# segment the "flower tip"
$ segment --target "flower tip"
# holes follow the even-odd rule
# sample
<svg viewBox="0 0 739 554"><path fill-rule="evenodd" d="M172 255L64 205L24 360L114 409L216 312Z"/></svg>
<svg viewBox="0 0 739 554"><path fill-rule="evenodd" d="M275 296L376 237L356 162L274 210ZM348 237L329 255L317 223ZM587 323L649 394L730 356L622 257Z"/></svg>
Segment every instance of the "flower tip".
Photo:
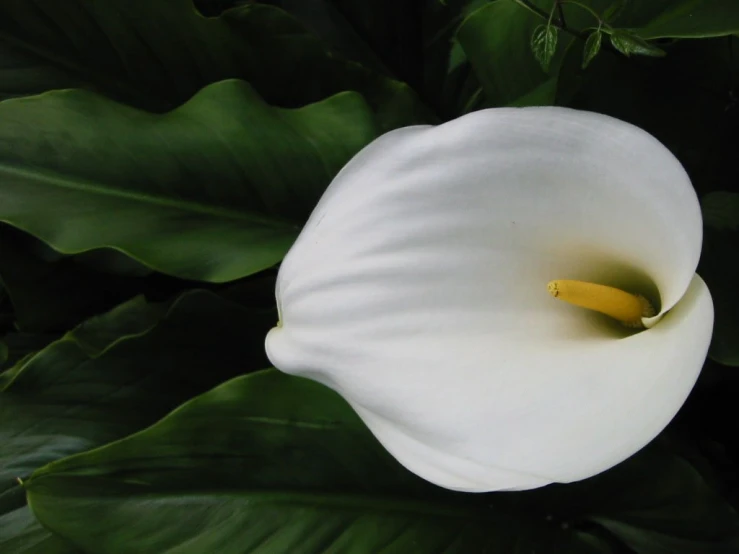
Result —
<svg viewBox="0 0 739 554"><path fill-rule="evenodd" d="M558 297L559 293L558 281L554 280L556 281L550 281L547 285L547 289L550 294L554 297Z"/></svg>

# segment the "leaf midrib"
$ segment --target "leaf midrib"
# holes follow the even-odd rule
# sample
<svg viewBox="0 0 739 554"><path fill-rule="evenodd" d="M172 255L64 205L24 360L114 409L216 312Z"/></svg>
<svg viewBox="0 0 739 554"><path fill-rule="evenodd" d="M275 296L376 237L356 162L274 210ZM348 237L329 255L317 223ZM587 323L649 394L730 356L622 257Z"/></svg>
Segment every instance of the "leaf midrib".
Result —
<svg viewBox="0 0 739 554"><path fill-rule="evenodd" d="M220 219L229 219L281 229L298 229L298 225L282 217L261 215L255 212L233 210L219 206L184 200L169 198L149 193L128 191L117 187L103 187L87 180L77 180L65 175L47 170L33 170L19 167L13 164L0 162L0 174L34 179L40 181L47 186L66 189L95 195L111 197L174 209L211 216Z"/></svg>
<svg viewBox="0 0 739 554"><path fill-rule="evenodd" d="M156 499L176 499L206 497L223 497L235 499L243 499L250 504L286 504L296 506L324 507L341 511L352 510L373 510L389 513L407 513L430 517L442 517L467 521L498 521L502 518L508 518L510 510L494 510L480 506L467 506L461 503L444 503L437 500L415 500L389 495L345 494L326 492L322 493L278 490L266 492L260 489L245 489L226 491L217 489L211 490L184 491L170 492L161 491L138 494L128 494L120 497L122 502L132 502ZM35 493L33 481L27 481L26 486L29 499L29 505L33 504L34 493L42 496L58 496L45 492ZM64 498L88 499L93 500L102 498L114 499L120 495L78 496L63 494ZM54 480L55 476L40 476L36 481ZM42 483L47 492L53 484ZM489 510L490 514L482 514L483 510Z"/></svg>

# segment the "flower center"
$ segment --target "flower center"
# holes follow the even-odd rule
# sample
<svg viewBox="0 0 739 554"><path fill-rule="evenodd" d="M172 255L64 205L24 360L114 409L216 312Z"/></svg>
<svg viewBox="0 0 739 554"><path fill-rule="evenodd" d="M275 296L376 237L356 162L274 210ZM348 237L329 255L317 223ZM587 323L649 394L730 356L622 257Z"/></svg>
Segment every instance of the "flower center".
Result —
<svg viewBox="0 0 739 554"><path fill-rule="evenodd" d="M615 319L627 326L643 328L642 318L655 316L656 311L647 299L640 295L630 293L613 287L574 280L556 280L548 283L547 288L552 296L578 306L599 312Z"/></svg>

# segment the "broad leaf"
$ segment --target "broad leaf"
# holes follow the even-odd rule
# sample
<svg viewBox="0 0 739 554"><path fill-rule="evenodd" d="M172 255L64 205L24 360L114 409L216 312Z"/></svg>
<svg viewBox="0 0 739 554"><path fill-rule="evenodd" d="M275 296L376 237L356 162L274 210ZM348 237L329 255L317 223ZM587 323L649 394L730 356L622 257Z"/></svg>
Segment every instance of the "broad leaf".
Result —
<svg viewBox="0 0 739 554"><path fill-rule="evenodd" d="M17 477L25 477L35 468L56 458L113 440L149 424L190 397L234 375L265 366L262 339L272 322L271 314L256 315L209 292L193 291L182 296L171 308L135 299L102 316L92 319L22 363L0 375L0 432L3 448L0 452L0 489L13 487Z"/></svg>
<svg viewBox="0 0 739 554"><path fill-rule="evenodd" d="M207 552L238 554L269 552L322 553L332 551L357 554L425 552L474 553L490 552L585 553L612 552L599 538L518 511L505 501L497 502L492 496L456 494L429 485L402 469L373 438L344 401L334 393L310 381L266 371L233 380L192 401L146 431L94 451L57 462L37 472L26 485L33 510L44 524L84 549L101 554L200 554Z"/></svg>
<svg viewBox="0 0 739 554"><path fill-rule="evenodd" d="M119 100L148 110L166 111L182 103L207 84L230 78L246 79L270 103L286 107L298 107L346 90L361 91L378 115L382 126L389 129L423 119L423 107L408 86L333 56L318 39L296 20L281 10L268 6L253 4L233 9L216 18L205 18L194 9L192 0L169 0L165 3L142 0L38 0L31 2L12 0L0 3L0 42L9 45L22 55L29 55ZM58 82L54 88L67 85Z"/></svg>
<svg viewBox="0 0 739 554"><path fill-rule="evenodd" d="M423 66L422 47L422 38L418 36L420 24L423 20L420 2L413 0L376 0L372 2L361 2L338 0L267 0L262 3L278 6L299 20L344 58L352 60L385 75L390 75L413 86L420 84L417 78L421 74Z"/></svg>
<svg viewBox="0 0 739 554"><path fill-rule="evenodd" d="M631 2L624 9L624 19L632 18L640 23L636 30L641 37L649 39L662 38L700 38L724 36L739 33L739 3L734 0L651 0L647 2Z"/></svg>
<svg viewBox="0 0 739 554"><path fill-rule="evenodd" d="M557 485L517 495L516 501L526 505L536 505L549 510L566 521L583 519L601 525L639 554L732 554L739 551L739 514L707 482L692 463L674 452L675 445L662 436L641 451L613 469L587 480L567 485Z"/></svg>
<svg viewBox="0 0 739 554"><path fill-rule="evenodd" d="M423 20L424 35L423 39L424 77L421 93L426 100L432 104L443 118L451 119L483 107L485 99L480 81L473 70L465 52L457 37L457 30L468 15L492 0L457 0L443 3L436 0L428 0Z"/></svg>
<svg viewBox="0 0 739 554"><path fill-rule="evenodd" d="M16 487L0 494L0 550L5 554L85 554L79 549L43 528L33 515L27 505L24 490L20 487Z"/></svg>
<svg viewBox="0 0 739 554"><path fill-rule="evenodd" d="M0 218L38 237L65 254L105 247L115 248L157 270L177 277L216 282L230 281L261 270L279 262L297 234L305 218L332 177L354 153L376 136L377 130L371 112L359 95L347 92L298 110L277 109L265 104L245 82L227 81L209 86L183 106L165 115L148 114L84 91L62 91L35 97L10 100L0 104L0 185Z"/></svg>
<svg viewBox="0 0 739 554"><path fill-rule="evenodd" d="M550 74L544 72L531 51L531 38L534 31L541 22L539 17L523 8L513 0L499 0L478 9L466 18L459 29L457 36L484 89L489 105L498 106L509 104L528 94L550 78ZM556 57L551 68L551 74L556 74L558 63ZM544 99L543 104L551 103L554 97ZM560 41L561 46L570 39Z"/></svg>
<svg viewBox="0 0 739 554"><path fill-rule="evenodd" d="M0 100L13 97L36 94L57 88L70 88L84 86L80 79L72 73L34 54L27 50L17 48L0 39Z"/></svg>
<svg viewBox="0 0 739 554"><path fill-rule="evenodd" d="M2 348L5 358L0 368L0 370L5 370L10 368L20 361L31 356L59 338L60 333L8 333L2 340Z"/></svg>
<svg viewBox="0 0 739 554"><path fill-rule="evenodd" d="M714 305L715 314L714 331L709 356L723 365L739 366L739 289L736 285L739 281L739 194L728 192L715 192L704 196L701 202L705 229L704 236L704 243L699 270L708 285L715 300Z"/></svg>
<svg viewBox="0 0 739 554"><path fill-rule="evenodd" d="M3 224L0 228L0 277L12 302L15 326L21 331L27 333L62 333L94 314L102 312L151 287L146 280L138 278L125 278L92 270L70 257L63 257L51 251L54 256L47 256L48 247L37 239Z"/></svg>
<svg viewBox="0 0 739 554"><path fill-rule="evenodd" d="M31 519L22 501L17 503L18 478L25 478L36 468L56 459L92 448L120 438L149 425L184 401L229 378L264 366L263 337L275 319L270 312L254 313L203 291L194 291L183 296L168 310L163 306L147 304L141 299L134 300L86 323L0 376L0 509L0 552L13 552L23 544L29 554L57 553L48 545L56 542Z"/></svg>

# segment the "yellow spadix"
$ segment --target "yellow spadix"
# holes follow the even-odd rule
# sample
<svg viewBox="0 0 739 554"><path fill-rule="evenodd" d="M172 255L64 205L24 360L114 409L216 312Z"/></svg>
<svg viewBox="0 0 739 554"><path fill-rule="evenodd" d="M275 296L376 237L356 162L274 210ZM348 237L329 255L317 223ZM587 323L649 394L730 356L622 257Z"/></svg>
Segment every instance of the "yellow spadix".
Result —
<svg viewBox="0 0 739 554"><path fill-rule="evenodd" d="M643 327L641 318L655 316L655 310L646 298L640 295L630 293L614 287L574 280L555 280L548 283L547 288L550 294L554 297L575 305L602 313L615 319L630 327Z"/></svg>

